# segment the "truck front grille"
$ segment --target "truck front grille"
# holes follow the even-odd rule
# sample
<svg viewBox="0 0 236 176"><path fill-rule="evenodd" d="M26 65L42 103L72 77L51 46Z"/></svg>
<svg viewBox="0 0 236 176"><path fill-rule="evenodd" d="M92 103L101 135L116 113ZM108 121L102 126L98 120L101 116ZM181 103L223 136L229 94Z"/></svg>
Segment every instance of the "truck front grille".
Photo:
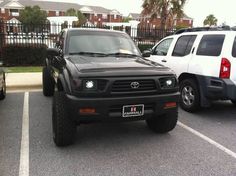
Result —
<svg viewBox="0 0 236 176"><path fill-rule="evenodd" d="M154 80L150 79L145 79L143 80L118 80L113 83L112 88L112 93L132 92L150 91L156 90L156 85Z"/></svg>

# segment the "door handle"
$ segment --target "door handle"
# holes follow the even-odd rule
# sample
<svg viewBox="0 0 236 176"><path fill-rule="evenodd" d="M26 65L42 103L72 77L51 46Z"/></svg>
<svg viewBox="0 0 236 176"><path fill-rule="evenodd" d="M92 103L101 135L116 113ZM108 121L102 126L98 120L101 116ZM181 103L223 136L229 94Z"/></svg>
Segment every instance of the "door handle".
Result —
<svg viewBox="0 0 236 176"><path fill-rule="evenodd" d="M167 60L163 59L164 60L160 60L163 62L167 62Z"/></svg>

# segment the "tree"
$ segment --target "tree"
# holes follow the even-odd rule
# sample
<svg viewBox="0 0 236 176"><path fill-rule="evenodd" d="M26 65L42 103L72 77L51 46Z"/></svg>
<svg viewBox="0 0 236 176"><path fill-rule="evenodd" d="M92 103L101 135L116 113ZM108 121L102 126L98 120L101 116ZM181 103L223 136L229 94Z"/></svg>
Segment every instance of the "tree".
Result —
<svg viewBox="0 0 236 176"><path fill-rule="evenodd" d="M69 8L71 9L68 9L65 13L66 16L77 16L77 11L73 8Z"/></svg>
<svg viewBox="0 0 236 176"><path fill-rule="evenodd" d="M217 25L217 21L218 21L216 17L212 14L211 14L207 16L203 23L206 27L206 25L212 26L216 26Z"/></svg>
<svg viewBox="0 0 236 176"><path fill-rule="evenodd" d="M76 9L71 8L67 10L65 14L67 16L75 16L80 20L76 22L74 22L74 25L79 26L83 25L86 21L86 17L79 11L74 10Z"/></svg>
<svg viewBox="0 0 236 176"><path fill-rule="evenodd" d="M143 7L142 15L149 16L151 17L151 20L156 19L154 18L160 17L161 21L161 28L166 28L167 23L169 19L172 19L172 21L175 17L180 18L183 16L184 12L183 13L183 8L185 4L186 0L143 0L142 8Z"/></svg>
<svg viewBox="0 0 236 176"><path fill-rule="evenodd" d="M47 15L46 12L41 10L39 6L35 6L31 7L32 6L27 6L22 10L20 11L19 20L24 24L33 24L31 25L45 24L47 19Z"/></svg>
<svg viewBox="0 0 236 176"><path fill-rule="evenodd" d="M124 17L122 21L124 22L128 22L133 19L129 17L125 17L125 19Z"/></svg>

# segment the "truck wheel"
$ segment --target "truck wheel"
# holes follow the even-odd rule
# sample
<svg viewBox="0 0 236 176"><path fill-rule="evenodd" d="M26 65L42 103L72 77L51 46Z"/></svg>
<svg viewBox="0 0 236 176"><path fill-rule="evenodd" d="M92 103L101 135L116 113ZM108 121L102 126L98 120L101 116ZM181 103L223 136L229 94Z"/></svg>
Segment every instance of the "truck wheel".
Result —
<svg viewBox="0 0 236 176"><path fill-rule="evenodd" d="M174 129L177 123L178 117L178 115L177 108L175 112L160 115L157 117L153 117L149 119L146 120L146 122L149 128L153 131L157 133L165 133L170 131Z"/></svg>
<svg viewBox="0 0 236 176"><path fill-rule="evenodd" d="M191 79L187 79L180 82L180 95L181 93L180 100L180 105L182 109L189 112L193 112L199 109L200 105L200 96L199 89L195 80Z"/></svg>
<svg viewBox="0 0 236 176"><path fill-rule="evenodd" d="M3 75L3 84L2 82L3 85L1 90L0 91L0 100L3 100L6 96L6 85L5 76L5 72Z"/></svg>
<svg viewBox="0 0 236 176"><path fill-rule="evenodd" d="M66 106L66 98L64 92L55 92L54 95L53 102L52 117L53 137L54 143L58 146L66 146L72 144L74 141L74 139L76 131L76 123L74 122L69 118Z"/></svg>
<svg viewBox="0 0 236 176"><path fill-rule="evenodd" d="M50 71L48 67L43 67L43 73L42 77L43 81L43 92L44 96L51 96L55 93L54 92L55 83L50 73Z"/></svg>

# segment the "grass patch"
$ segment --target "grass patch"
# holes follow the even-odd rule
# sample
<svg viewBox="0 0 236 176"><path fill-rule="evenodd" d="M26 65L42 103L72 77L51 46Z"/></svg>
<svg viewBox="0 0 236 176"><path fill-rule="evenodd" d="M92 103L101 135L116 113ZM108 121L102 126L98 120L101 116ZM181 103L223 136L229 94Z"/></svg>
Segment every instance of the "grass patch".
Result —
<svg viewBox="0 0 236 176"><path fill-rule="evenodd" d="M40 66L26 66L24 67L5 67L5 71L8 73L19 73L34 72L42 72L42 67Z"/></svg>

